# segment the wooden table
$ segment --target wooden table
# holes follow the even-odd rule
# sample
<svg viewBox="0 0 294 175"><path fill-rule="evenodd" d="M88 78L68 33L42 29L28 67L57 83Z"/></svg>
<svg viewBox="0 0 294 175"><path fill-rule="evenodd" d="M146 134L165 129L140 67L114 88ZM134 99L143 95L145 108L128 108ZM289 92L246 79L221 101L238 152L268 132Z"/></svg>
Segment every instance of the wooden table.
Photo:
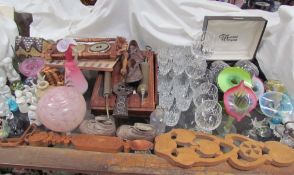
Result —
<svg viewBox="0 0 294 175"><path fill-rule="evenodd" d="M154 155L122 153L117 154L82 151L64 148L50 148L40 147L23 146L15 148L0 148L0 166L5 167L20 167L36 169L47 169L69 171L88 173L99 174L155 174L178 175L191 175L198 174L215 175L236 174L245 175L258 174L260 175L267 174L289 175L294 173L294 163L291 167L279 168L268 165L261 166L261 167L251 171L240 171L232 168L226 163L211 167L197 167L189 169L184 169L171 165L165 160Z"/></svg>

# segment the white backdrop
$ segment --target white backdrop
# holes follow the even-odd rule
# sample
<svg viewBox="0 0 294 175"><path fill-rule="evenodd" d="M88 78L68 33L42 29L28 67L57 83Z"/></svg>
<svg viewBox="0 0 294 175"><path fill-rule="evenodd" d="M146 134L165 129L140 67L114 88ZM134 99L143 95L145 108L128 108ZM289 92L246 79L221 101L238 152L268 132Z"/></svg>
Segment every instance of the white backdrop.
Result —
<svg viewBox="0 0 294 175"><path fill-rule="evenodd" d="M94 7L87 7L81 4L79 0L0 0L0 3L11 5L19 12L28 12L33 14L33 22L31 25L31 36L34 36L57 40L64 37L106 37L125 36L128 40L135 39L139 42L141 46L149 45L155 48L163 47L171 44L176 45L186 45L190 43L193 35L202 30L203 16L261 16L268 20L268 25L260 48L257 55L257 58L262 70L269 79L278 79L285 83L292 96L294 95L294 7L282 6L277 13L273 13L257 10L242 10L233 5L220 2L200 0L99 0ZM10 36L10 30L6 30L6 35ZM7 27L0 24L0 30ZM0 45L2 51L5 45Z"/></svg>

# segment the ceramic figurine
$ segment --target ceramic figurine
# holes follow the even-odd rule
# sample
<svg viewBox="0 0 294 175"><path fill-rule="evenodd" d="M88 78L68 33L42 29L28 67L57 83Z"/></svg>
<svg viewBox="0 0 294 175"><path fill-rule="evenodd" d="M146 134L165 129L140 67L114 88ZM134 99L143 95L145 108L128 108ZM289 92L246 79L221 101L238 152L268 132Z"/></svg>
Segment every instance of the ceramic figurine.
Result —
<svg viewBox="0 0 294 175"><path fill-rule="evenodd" d="M19 110L18 106L16 102L13 98L9 98L6 102L8 104L9 108L9 109L11 112L15 112Z"/></svg>
<svg viewBox="0 0 294 175"><path fill-rule="evenodd" d="M41 123L38 118L37 111L36 113L37 107L36 105L30 105L28 108L28 117L31 125L32 124L37 124L35 125L40 126L41 124Z"/></svg>
<svg viewBox="0 0 294 175"><path fill-rule="evenodd" d="M36 95L39 99L49 87L49 83L46 81L39 81L37 85L37 88Z"/></svg>
<svg viewBox="0 0 294 175"><path fill-rule="evenodd" d="M19 74L17 73L12 64L12 58L8 57L4 58L1 62L2 63L5 70L8 78L10 82L12 82L17 81L21 79Z"/></svg>
<svg viewBox="0 0 294 175"><path fill-rule="evenodd" d="M9 87L9 86L6 85L7 81L7 77L4 69L0 67L0 96L2 96L6 99L8 99L12 97L11 91Z"/></svg>
<svg viewBox="0 0 294 175"><path fill-rule="evenodd" d="M8 104L7 104L5 99L1 96L0 97L0 117L4 117L9 115L10 112Z"/></svg>
<svg viewBox="0 0 294 175"><path fill-rule="evenodd" d="M0 138L2 139L8 137L10 130L10 128L7 122L7 121L2 118L0 118Z"/></svg>
<svg viewBox="0 0 294 175"><path fill-rule="evenodd" d="M16 103L18 104L20 112L22 113L26 113L28 112L28 108L27 99L26 100L24 93L23 95L23 91L17 90L15 92L16 99Z"/></svg>

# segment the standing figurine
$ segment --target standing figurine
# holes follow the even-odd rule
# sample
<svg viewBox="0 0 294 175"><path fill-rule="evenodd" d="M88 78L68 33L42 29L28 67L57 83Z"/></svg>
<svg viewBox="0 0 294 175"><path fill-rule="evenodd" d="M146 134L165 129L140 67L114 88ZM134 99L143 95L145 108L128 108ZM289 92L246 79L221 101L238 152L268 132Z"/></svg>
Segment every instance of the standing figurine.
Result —
<svg viewBox="0 0 294 175"><path fill-rule="evenodd" d="M20 75L17 73L12 64L12 58L8 57L7 57L3 59L2 59L1 63L2 63L7 75L7 79L8 78L10 82L12 82L20 80Z"/></svg>

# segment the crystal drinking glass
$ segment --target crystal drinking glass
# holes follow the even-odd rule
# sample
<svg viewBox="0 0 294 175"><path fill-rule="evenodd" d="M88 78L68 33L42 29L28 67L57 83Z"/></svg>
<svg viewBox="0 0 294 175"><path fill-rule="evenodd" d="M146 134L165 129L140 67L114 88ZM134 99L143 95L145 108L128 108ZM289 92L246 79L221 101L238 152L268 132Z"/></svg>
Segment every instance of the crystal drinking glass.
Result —
<svg viewBox="0 0 294 175"><path fill-rule="evenodd" d="M173 82L173 94L176 96L181 96L183 92L187 92L189 85L189 80L188 76L184 73L181 74L176 76L175 75Z"/></svg>
<svg viewBox="0 0 294 175"><path fill-rule="evenodd" d="M210 57L213 55L215 48L216 38L214 33L204 31L204 32L197 33L193 38L191 50L195 57L198 58L205 58L205 59Z"/></svg>
<svg viewBox="0 0 294 175"><path fill-rule="evenodd" d="M172 53L173 56L172 57L173 64L172 67L175 74L175 75L179 75L183 73L185 70L187 62L187 57L184 56L188 53L189 50L185 47L175 47L172 49L174 49Z"/></svg>
<svg viewBox="0 0 294 175"><path fill-rule="evenodd" d="M193 97L197 97L203 94L207 94L210 95L215 96L216 100L218 96L218 88L216 87L217 86L209 82L205 82L201 84L199 84L201 85L194 90L193 91Z"/></svg>
<svg viewBox="0 0 294 175"><path fill-rule="evenodd" d="M173 104L174 100L174 95L170 89L168 92L169 93L165 93L159 92L159 106L164 109L170 109Z"/></svg>
<svg viewBox="0 0 294 175"><path fill-rule="evenodd" d="M251 62L252 61L246 60L238 60L240 61L236 62L234 66L237 67L239 67L247 71L252 75L250 76L255 76L253 75L257 76L259 75L259 71L256 65Z"/></svg>
<svg viewBox="0 0 294 175"><path fill-rule="evenodd" d="M195 78L193 79L199 78L205 75L207 67L207 63L205 59L201 58L199 58L195 59L193 55L186 55L186 67L185 71L189 78Z"/></svg>
<svg viewBox="0 0 294 175"><path fill-rule="evenodd" d="M163 94L165 93L169 93L172 88L173 84L173 76L171 72L165 75L163 75L159 74L158 77L158 91Z"/></svg>
<svg viewBox="0 0 294 175"><path fill-rule="evenodd" d="M174 102L170 109L168 110L163 111L165 112L165 119L166 125L172 127L176 125L177 125L178 122L180 118L181 113L179 109L177 107L175 101Z"/></svg>
<svg viewBox="0 0 294 175"><path fill-rule="evenodd" d="M186 111L188 110L191 104L193 96L193 92L191 88L188 88L187 91L179 91L179 93L175 96L176 100L176 104L178 108L181 112Z"/></svg>
<svg viewBox="0 0 294 175"><path fill-rule="evenodd" d="M189 81L190 86L192 89L193 90L197 89L202 83L208 82L213 83L214 81L212 72L208 69L206 69L206 73L200 77L195 79L196 78L190 78Z"/></svg>
<svg viewBox="0 0 294 175"><path fill-rule="evenodd" d="M206 101L205 101L196 109L195 116L195 121L197 125L197 127L204 131L211 131L217 128L220 124L222 120L222 108L220 104L216 101L208 100Z"/></svg>
<svg viewBox="0 0 294 175"><path fill-rule="evenodd" d="M162 63L158 62L158 65L159 75L165 75L169 72L171 72L169 71L173 68L172 67L173 64L171 60L170 61L169 59L167 63Z"/></svg>
<svg viewBox="0 0 294 175"><path fill-rule="evenodd" d="M164 110L161 108L157 107L150 115L150 123L156 130L156 135L158 135L165 132L165 126L166 128L164 117Z"/></svg>
<svg viewBox="0 0 294 175"><path fill-rule="evenodd" d="M210 69L212 73L214 78L214 82L216 82L218 75L222 70L228 67L230 67L228 64L223 61L215 61L211 63Z"/></svg>

